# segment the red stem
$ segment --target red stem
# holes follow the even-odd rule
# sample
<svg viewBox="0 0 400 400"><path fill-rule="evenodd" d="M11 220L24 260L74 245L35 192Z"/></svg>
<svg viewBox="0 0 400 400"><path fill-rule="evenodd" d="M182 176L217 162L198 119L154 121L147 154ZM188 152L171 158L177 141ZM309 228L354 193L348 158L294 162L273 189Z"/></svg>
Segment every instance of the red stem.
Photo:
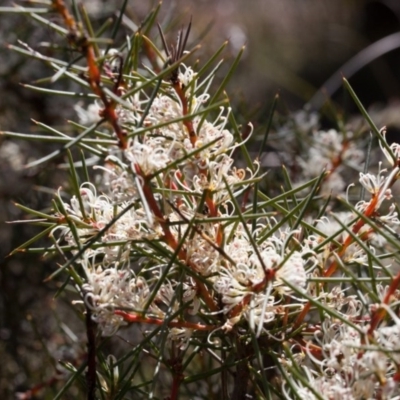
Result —
<svg viewBox="0 0 400 400"><path fill-rule="evenodd" d="M119 124L117 115L115 110L116 104L108 99L101 86L101 74L96 62L95 52L92 44L78 31L76 22L70 13L62 0L53 0L53 6L58 13L62 16L69 31L69 40L75 47L80 48L86 57L88 69L88 82L93 92L100 97L104 105L104 110L102 111L102 115L110 124L112 126L119 141L119 145L122 149L126 149L127 145L127 138L126 134Z"/></svg>
<svg viewBox="0 0 400 400"><path fill-rule="evenodd" d="M368 334L371 338L374 331L378 326L386 315L387 313L386 309L382 307L378 307L374 312L371 318L370 326L368 330ZM399 286L400 284L400 271L392 281L390 285L384 298L382 304L389 305L392 296Z"/></svg>
<svg viewBox="0 0 400 400"><path fill-rule="evenodd" d="M183 116L189 115L189 111L188 102L183 89L181 82L177 81L172 83L174 84L173 85L174 89L178 96L181 102L182 106L182 112ZM194 129L193 123L191 119L186 119L182 121L184 125L188 131L189 135L189 138L194 149L197 140L197 136Z"/></svg>
<svg viewBox="0 0 400 400"><path fill-rule="evenodd" d="M146 178L141 171L139 166L136 164L136 172L142 177L144 181L143 188L143 192L150 208L156 217L162 228L164 233L164 237L166 242L172 249L176 250L179 245L177 241L170 231L168 224L159 208L157 203L155 199L151 188L148 183ZM211 311L217 311L217 307L212 297L205 284L200 280L195 277L193 277L201 297L207 305ZM196 266L188 260L187 254L185 250L181 247L178 253L179 259L187 264L194 271L196 271Z"/></svg>
<svg viewBox="0 0 400 400"><path fill-rule="evenodd" d="M165 322L163 319L151 317L146 317L139 314L130 313L120 310L115 310L114 314L122 317L126 321L132 323L144 323L162 326ZM210 331L218 328L214 325L206 325L184 321L171 321L166 325L169 327L186 328L195 330L200 331Z"/></svg>
<svg viewBox="0 0 400 400"><path fill-rule="evenodd" d="M365 217L371 217L375 211L379 196L379 192L378 194L374 194L368 206L364 212ZM294 330L298 328L304 320L309 311L311 307L311 303L309 301L304 307L302 311L299 315L296 320L293 328ZM342 258L349 246L354 242L354 238L350 235L348 235L343 243L342 247L338 253L338 258ZM329 277L333 275L336 271L339 264L337 259L334 259L324 273L322 277ZM352 232L356 235L365 224L365 220L360 218L357 222L352 228Z"/></svg>

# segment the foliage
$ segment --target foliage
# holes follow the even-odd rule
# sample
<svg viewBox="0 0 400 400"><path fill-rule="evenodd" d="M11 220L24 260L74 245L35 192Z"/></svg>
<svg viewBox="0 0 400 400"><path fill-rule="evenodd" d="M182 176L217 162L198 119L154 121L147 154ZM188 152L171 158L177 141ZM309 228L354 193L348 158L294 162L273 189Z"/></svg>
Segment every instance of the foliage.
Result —
<svg viewBox="0 0 400 400"><path fill-rule="evenodd" d="M56 381L61 383L56 399L75 387L91 399L168 398L244 398L333 399L398 398L400 331L398 308L400 274L397 206L391 191L399 176L400 145L386 143L385 131L374 126L346 80L345 85L377 137L387 168L379 161L376 173L360 136L339 123L339 130L320 131L317 114L304 110L288 118L270 133L278 97L272 104L269 121L258 152L252 151L253 125L239 126L224 91L241 57L241 50L218 87L211 85L223 62L218 61L226 43L203 65L192 61L196 48L186 50L191 26L181 30L173 47L160 25L154 30L160 6L156 7L140 25L124 22L132 31L122 41L125 1L115 25L94 29L82 5L69 7L63 0L53 0L50 6L31 8L18 7L3 11L23 13L55 31L68 49L67 56L58 44L51 57L23 43L10 48L42 62L53 70L52 75L33 88L47 95L74 97L79 122L71 122L66 132L40 123L43 135L2 132L6 137L59 144L57 150L27 166L33 167L64 155L69 162L70 186L56 191L50 211L36 210L19 205L43 231L15 250L58 256L61 263L47 279L60 281L59 297L65 290L74 292L74 304L85 329L87 350L83 358L68 362L61 360ZM291 146L298 154L277 172L263 168L263 150L267 141L288 150ZM68 78L80 89L63 92L44 86ZM47 247L32 247L45 236L51 240ZM358 177L357 187L348 185Z"/></svg>

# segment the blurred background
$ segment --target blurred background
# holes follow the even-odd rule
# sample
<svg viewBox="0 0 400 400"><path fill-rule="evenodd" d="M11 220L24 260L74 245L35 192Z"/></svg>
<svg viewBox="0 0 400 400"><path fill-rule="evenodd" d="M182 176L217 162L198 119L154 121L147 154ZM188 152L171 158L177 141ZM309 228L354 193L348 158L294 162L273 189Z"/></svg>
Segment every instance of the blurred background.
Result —
<svg viewBox="0 0 400 400"><path fill-rule="evenodd" d="M218 74L220 81L242 45L246 47L242 60L227 90L241 122L251 121L260 130L267 118L269 108L276 93L280 94L279 113L288 114L302 108L308 103L311 108L319 110L327 97L331 97L341 112L350 115L356 112L356 107L341 87L341 73L346 76L363 103L376 117L377 125L389 124L391 138L397 138L400 121L400 2L396 0L279 0L165 0L159 18L169 42L174 42L179 29L187 25L192 17L192 31L188 47L201 43L203 48L196 54L202 64L227 38L230 43L224 57L227 61ZM57 359L74 362L84 355L84 332L70 332L68 326L82 327L67 298L53 300L58 284L42 282L56 267L56 260L46 260L34 255L21 253L9 256L10 252L39 231L31 225L5 223L26 218L13 202L37 209L45 209L54 191L66 183L65 171L58 166L64 161L63 157L54 160L49 164L27 170L23 166L55 149L49 145L5 139L0 137L0 359L0 399L13 399L17 391L41 399L52 398L57 391ZM48 97L23 87L19 83L30 83L52 73L38 61L34 61L8 49L6 44L17 44L18 38L33 48L50 54L52 45L60 44L59 38L47 27L20 14L0 13L0 129L18 132L34 132L32 119L57 127L63 126L68 118L76 118L72 102L62 97ZM121 1L81 0L98 27L108 18L114 18ZM138 24L158 2L128 0L127 16ZM69 89L69 82L59 81L56 86L61 89ZM13 1L1 0L0 6L11 6ZM154 30L151 37L159 43L158 32ZM52 16L54 22L59 22L58 16ZM37 393L27 391L38 388Z"/></svg>

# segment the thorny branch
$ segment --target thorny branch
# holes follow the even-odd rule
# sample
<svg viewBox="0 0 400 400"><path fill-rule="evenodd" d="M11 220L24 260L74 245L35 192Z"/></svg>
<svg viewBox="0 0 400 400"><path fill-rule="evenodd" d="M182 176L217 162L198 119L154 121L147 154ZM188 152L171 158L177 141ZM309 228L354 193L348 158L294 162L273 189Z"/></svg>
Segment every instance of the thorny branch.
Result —
<svg viewBox="0 0 400 400"><path fill-rule="evenodd" d="M104 108L101 112L101 116L110 123L119 141L119 146L124 150L127 146L127 133L121 128L116 111L116 103L108 98L103 88L103 85L101 81L101 73L97 63L93 45L83 31L83 29L79 27L75 20L68 10L63 0L52 0L53 7L62 17L66 26L69 31L68 40L73 48L83 53L86 58L88 69L88 75L87 80L92 90L103 102Z"/></svg>

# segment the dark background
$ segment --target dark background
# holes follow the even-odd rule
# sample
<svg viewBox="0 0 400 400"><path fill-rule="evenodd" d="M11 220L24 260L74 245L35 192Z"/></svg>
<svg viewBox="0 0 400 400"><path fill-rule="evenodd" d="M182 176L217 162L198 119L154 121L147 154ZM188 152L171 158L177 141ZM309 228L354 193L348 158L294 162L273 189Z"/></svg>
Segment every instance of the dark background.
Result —
<svg viewBox="0 0 400 400"><path fill-rule="evenodd" d="M341 69L346 62L373 43L400 30L400 2L396 0L377 1L357 0L250 0L245 2L237 0L173 0L164 2L159 21L165 26L167 38L172 42L178 30L187 24L192 16L193 24L190 46L202 42L202 48L198 55L201 63L226 40L231 39L225 57L228 65L242 45L246 43L246 51L235 75L228 87L230 97L242 121L251 120L256 126L262 126L274 95L279 92L281 97L280 112L290 112L303 107L328 78ZM50 152L54 146L11 140L0 137L0 399L13 399L16 391L23 392L37 385L44 384L45 389L37 393L37 398L52 398L60 386L51 379L57 376L55 365L58 359L75 361L82 357L84 333L67 296L54 301L54 294L60 282L42 283L55 268L55 260L22 253L9 256L10 252L38 232L38 228L25 224L8 224L4 222L27 218L12 202L17 202L36 209L45 210L55 190L68 183L65 171L59 165L65 161L62 157L42 166L28 170L23 165ZM20 86L21 82L29 83L51 73L41 62L33 61L7 49L6 43L15 44L20 39L36 49L47 51L42 45L60 43L54 32L22 15L0 13L0 41L3 45L0 49L0 129L18 132L34 132L33 119L61 128L66 119L74 117L73 103L64 98L48 97ZM356 73L350 78L350 82L365 106L376 110L377 123L389 124L391 137L396 139L400 122L400 49L387 53L365 66L356 63ZM115 16L116 1L84 0L84 4L95 21L100 24L107 18ZM340 109L349 115L356 112L355 107L341 87L339 78L339 89L330 94ZM138 23L156 2L137 2L131 1L128 8L128 16ZM65 89L69 89L69 83L61 81L55 86ZM0 6L11 5L11 1L0 1ZM76 337L68 331L77 327ZM222 80L224 72L223 68L217 76ZM152 38L157 40L158 35L155 29Z"/></svg>

